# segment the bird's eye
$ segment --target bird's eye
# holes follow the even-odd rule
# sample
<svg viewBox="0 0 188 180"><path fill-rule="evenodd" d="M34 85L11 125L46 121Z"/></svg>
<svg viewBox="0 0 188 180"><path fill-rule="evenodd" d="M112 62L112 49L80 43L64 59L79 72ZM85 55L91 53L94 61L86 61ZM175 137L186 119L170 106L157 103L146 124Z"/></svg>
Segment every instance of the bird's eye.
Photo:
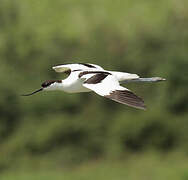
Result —
<svg viewBox="0 0 188 180"><path fill-rule="evenodd" d="M47 81L46 83L45 81L44 84L43 82L41 86L43 87L47 87L48 85Z"/></svg>
<svg viewBox="0 0 188 180"><path fill-rule="evenodd" d="M41 86L44 88L49 86L56 81L51 80L47 80L49 81L45 81L44 84L43 82Z"/></svg>

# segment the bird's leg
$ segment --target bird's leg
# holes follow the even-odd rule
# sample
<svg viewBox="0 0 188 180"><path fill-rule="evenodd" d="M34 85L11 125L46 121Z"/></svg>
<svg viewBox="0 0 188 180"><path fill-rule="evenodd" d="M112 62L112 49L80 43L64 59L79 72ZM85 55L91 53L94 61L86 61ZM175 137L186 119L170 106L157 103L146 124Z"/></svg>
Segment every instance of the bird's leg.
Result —
<svg viewBox="0 0 188 180"><path fill-rule="evenodd" d="M149 78L139 78L130 80L126 80L120 82L122 83L126 83L135 82L156 82L165 81L166 79L159 77L153 77Z"/></svg>

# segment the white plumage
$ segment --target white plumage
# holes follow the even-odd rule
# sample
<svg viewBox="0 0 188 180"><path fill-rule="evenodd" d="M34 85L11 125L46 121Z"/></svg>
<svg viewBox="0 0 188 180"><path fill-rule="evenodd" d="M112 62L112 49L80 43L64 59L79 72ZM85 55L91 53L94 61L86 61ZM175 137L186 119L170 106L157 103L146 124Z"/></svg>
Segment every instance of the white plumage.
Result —
<svg viewBox="0 0 188 180"><path fill-rule="evenodd" d="M133 93L128 89L120 85L121 83L134 82L156 82L161 81L166 79L157 77L151 78L141 78L136 74L127 73L123 72L112 71L108 71L99 66L94 64L79 63L77 64L69 64L54 66L53 68L56 72L61 73L66 73L70 75L64 80L52 80L46 81L42 84L42 88L29 94L23 96L28 96L43 90L48 90L46 91L55 90L61 90L70 93L86 92L93 91L99 95L113 100L126 105L141 109L145 109L144 101Z"/></svg>

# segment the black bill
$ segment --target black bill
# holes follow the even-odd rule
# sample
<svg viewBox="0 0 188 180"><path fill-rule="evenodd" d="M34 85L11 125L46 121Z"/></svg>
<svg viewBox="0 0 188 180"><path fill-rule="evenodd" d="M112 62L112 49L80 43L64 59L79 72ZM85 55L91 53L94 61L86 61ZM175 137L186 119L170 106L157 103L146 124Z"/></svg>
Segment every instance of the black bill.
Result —
<svg viewBox="0 0 188 180"><path fill-rule="evenodd" d="M41 88L31 93L27 94L20 95L23 96L29 96L39 92L43 90L43 88Z"/></svg>

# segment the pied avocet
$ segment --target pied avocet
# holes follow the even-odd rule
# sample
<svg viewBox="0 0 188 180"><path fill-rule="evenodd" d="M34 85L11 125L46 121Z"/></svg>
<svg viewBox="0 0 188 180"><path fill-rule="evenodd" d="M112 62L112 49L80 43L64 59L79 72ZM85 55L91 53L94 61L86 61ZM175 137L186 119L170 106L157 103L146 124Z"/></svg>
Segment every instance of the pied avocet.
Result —
<svg viewBox="0 0 188 180"><path fill-rule="evenodd" d="M112 71L108 71L99 66L94 64L79 63L77 64L67 64L55 66L53 68L56 72L61 73L65 73L69 75L66 79L62 80L49 80L42 83L41 88L29 94L22 95L27 96L32 95L40 91L61 90L70 93L74 93L94 91L97 94L115 101L133 107L140 109L145 109L144 101L128 89L119 84L131 82L153 82L164 81L165 79L159 77L145 78L141 78L136 74L127 73L123 72Z"/></svg>

